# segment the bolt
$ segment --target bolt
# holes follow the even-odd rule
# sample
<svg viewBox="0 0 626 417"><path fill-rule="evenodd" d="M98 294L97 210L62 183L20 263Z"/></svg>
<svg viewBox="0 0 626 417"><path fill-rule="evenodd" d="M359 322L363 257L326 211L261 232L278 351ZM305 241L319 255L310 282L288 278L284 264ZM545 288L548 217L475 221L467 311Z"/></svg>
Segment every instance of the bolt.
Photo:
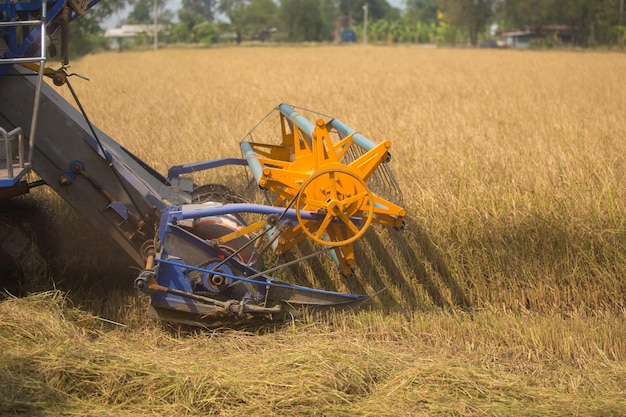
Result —
<svg viewBox="0 0 626 417"><path fill-rule="evenodd" d="M60 185L65 186L67 186L71 185L72 182L69 176L65 174L64 174L59 177L59 181Z"/></svg>
<svg viewBox="0 0 626 417"><path fill-rule="evenodd" d="M53 76L53 83L57 86L61 86L65 84L66 80L66 76L64 73L60 72L56 72Z"/></svg>

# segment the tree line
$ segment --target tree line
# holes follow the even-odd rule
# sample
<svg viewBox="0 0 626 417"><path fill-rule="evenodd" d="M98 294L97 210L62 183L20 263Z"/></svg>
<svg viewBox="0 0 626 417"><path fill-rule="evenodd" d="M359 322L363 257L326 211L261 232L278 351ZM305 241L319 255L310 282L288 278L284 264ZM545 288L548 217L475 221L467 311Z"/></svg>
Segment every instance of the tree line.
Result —
<svg viewBox="0 0 626 417"><path fill-rule="evenodd" d="M182 0L179 10L171 10L168 0L101 0L98 12L78 25L75 31L92 40L95 30L104 18L117 11L130 8L125 24L153 24L156 19L162 28L158 35L159 43L187 43L210 44L221 42L240 43L246 41L268 42L331 42L341 40L342 31L352 31L359 42L365 38L371 43L419 43L478 46L481 41L495 37L503 30L537 30L558 25L568 31L574 46L591 47L598 45L619 46L623 47L626 41L626 23L623 19L624 0L404 0L401 8L394 7L386 0ZM134 39L136 43L152 41L146 37Z"/></svg>

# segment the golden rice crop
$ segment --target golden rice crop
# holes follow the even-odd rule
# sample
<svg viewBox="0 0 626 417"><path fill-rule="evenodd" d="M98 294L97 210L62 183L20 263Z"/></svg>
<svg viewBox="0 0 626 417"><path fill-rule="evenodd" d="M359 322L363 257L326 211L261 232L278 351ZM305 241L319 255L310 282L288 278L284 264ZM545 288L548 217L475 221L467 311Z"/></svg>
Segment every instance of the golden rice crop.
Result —
<svg viewBox="0 0 626 417"><path fill-rule="evenodd" d="M239 155L238 139L279 102L286 102L335 116L377 141L392 140L392 165L409 209L410 226L404 234L386 231L371 233L358 247L362 279L347 289L375 291L388 287L381 304L396 310L427 305L471 305L500 304L542 311L623 309L626 290L625 219L626 181L626 85L623 81L626 59L623 54L595 53L463 50L363 47L289 47L180 50L93 55L74 64L71 70L89 77L91 81L72 80L94 123L162 172L172 165L199 160ZM230 181L223 171L202 179ZM373 262L375 250L381 263Z"/></svg>
<svg viewBox="0 0 626 417"><path fill-rule="evenodd" d="M0 302L0 347L3 353L0 363L0 413L4 415L258 415L262 416L313 415L351 416L444 415L622 415L626 407L623 395L625 366L623 333L626 329L623 317L581 317L575 320L537 315L485 310L472 314L413 313L407 316L360 313L333 316L323 321L296 324L264 332L203 332L181 336L149 324L143 328L107 330L100 320L67 304L67 300L58 291ZM605 334L620 335L611 345L620 351L607 350ZM590 332L588 328L603 328L598 332Z"/></svg>
<svg viewBox="0 0 626 417"><path fill-rule="evenodd" d="M173 164L238 155L238 140L280 101L333 115L376 141L393 141L391 167L403 191L410 218L404 231L371 229L357 245L356 277L342 280L323 261L304 264L292 271L303 282L329 289L369 293L385 288L368 310L269 329L186 333L144 321L142 313L144 301L108 286L111 279L123 275L122 285L131 286L133 271L120 272L107 264L107 245L91 235L87 241L64 241L63 257L72 265L51 278L84 308L130 327L110 330L110 325L70 306L56 292L0 302L0 413L62 414L363 415L625 415L625 392L626 206L626 55L618 53L427 49L407 47L321 47L228 48L111 53L88 56L71 64L71 71L91 78L88 83L73 76L71 81L93 123L163 173ZM198 176L199 181L225 181L243 193L248 185L237 182L239 171L226 170ZM61 220L74 217L58 198L39 191L36 197L53 205ZM96 245L102 261L81 257L80 246ZM70 223L63 232L75 238L76 231ZM82 263L94 262L96 273Z"/></svg>

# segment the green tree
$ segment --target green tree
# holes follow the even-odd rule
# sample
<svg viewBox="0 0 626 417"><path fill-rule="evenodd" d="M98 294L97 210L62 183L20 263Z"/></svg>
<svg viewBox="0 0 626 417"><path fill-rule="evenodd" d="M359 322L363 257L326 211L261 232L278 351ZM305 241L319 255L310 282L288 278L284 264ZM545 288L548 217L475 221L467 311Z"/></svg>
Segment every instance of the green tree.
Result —
<svg viewBox="0 0 626 417"><path fill-rule="evenodd" d="M388 21L384 19L380 19L370 24L368 30L368 35L369 39L371 39L376 42L385 42L387 38L390 29L390 25Z"/></svg>
<svg viewBox="0 0 626 417"><path fill-rule="evenodd" d="M528 27L538 29L550 25L566 25L572 34L574 43L579 45L610 44L618 41L619 12L620 0L527 0L523 2L516 0L503 0L499 3L498 15L499 22L505 27L516 28Z"/></svg>
<svg viewBox="0 0 626 417"><path fill-rule="evenodd" d="M72 21L69 28L69 53L70 59L79 57L97 50L106 49L108 42L103 36L102 30L99 25L99 20L97 16L92 16L88 12L79 18ZM56 35L60 40L60 30Z"/></svg>
<svg viewBox="0 0 626 417"><path fill-rule="evenodd" d="M338 7L341 14L346 18L350 17L353 22L346 22L348 27L355 23L358 24L363 21L364 11L363 7L367 2L368 8L368 19L374 21L385 18L391 20L400 19L400 11L392 6L385 0L339 0Z"/></svg>
<svg viewBox="0 0 626 417"><path fill-rule="evenodd" d="M192 41L192 32L185 22L180 22L171 27L171 37L174 42L186 43Z"/></svg>
<svg viewBox="0 0 626 417"><path fill-rule="evenodd" d="M330 40L334 40L339 34L341 27L339 20L340 13L337 7L337 0L320 0L320 11L322 18L323 25L322 29L322 33L326 39Z"/></svg>
<svg viewBox="0 0 626 417"><path fill-rule="evenodd" d="M434 0L407 0L405 13L403 14L402 19L408 41L421 43L426 42L433 42L434 40L437 23L437 6Z"/></svg>
<svg viewBox="0 0 626 417"><path fill-rule="evenodd" d="M192 31L195 26L205 21L205 19L203 16L189 8L181 8L178 12L178 17L180 24L184 24L190 32Z"/></svg>
<svg viewBox="0 0 626 417"><path fill-rule="evenodd" d="M196 42L206 45L216 43L219 39L219 30L217 26L211 22L206 21L201 23L200 23L194 27L194 35Z"/></svg>
<svg viewBox="0 0 626 417"><path fill-rule="evenodd" d="M556 9L554 0L527 0L521 2L517 0L503 0L498 6L498 15L502 24L506 27L517 28L522 28L527 26L536 28L551 24L558 23L555 19L555 11Z"/></svg>
<svg viewBox="0 0 626 417"><path fill-rule="evenodd" d="M152 8L153 8L151 0L140 0L135 3L133 8L129 14L127 18L127 24L149 24L153 22L152 15Z"/></svg>
<svg viewBox="0 0 626 417"><path fill-rule="evenodd" d="M75 19L70 23L69 30L69 54L71 59L78 57L96 50L107 49L108 41L103 35L103 31L100 25L102 21L114 13L123 10L128 3L127 0L101 0L96 7L91 8L82 16ZM60 31L53 38L56 43L60 37Z"/></svg>
<svg viewBox="0 0 626 417"><path fill-rule="evenodd" d="M98 6L92 8L86 13L95 18L99 21L110 16L114 13L119 13L126 9L126 7L134 2L134 0L100 0L97 5Z"/></svg>
<svg viewBox="0 0 626 417"><path fill-rule="evenodd" d="M271 29L275 28L279 23L279 8L273 0L252 0L250 4L245 8L243 18L243 25L247 33L251 35L251 37L260 39L262 41L268 40L271 33Z"/></svg>
<svg viewBox="0 0 626 417"><path fill-rule="evenodd" d="M437 23L437 4L432 0L406 0L406 10L403 19L406 24L413 25L419 22L423 24Z"/></svg>
<svg viewBox="0 0 626 417"><path fill-rule="evenodd" d="M600 42L605 43L609 43L616 39L614 34L618 24L619 12L619 0L565 0L562 11L563 18L557 22L568 25L573 34L573 43L584 46L594 46Z"/></svg>
<svg viewBox="0 0 626 417"><path fill-rule="evenodd" d="M463 31L469 36L470 44L474 46L478 46L478 41L479 35L485 31L487 25L494 16L494 0L439 0L439 6L451 25Z"/></svg>
<svg viewBox="0 0 626 417"><path fill-rule="evenodd" d="M236 40L239 45L242 41L244 28L244 16L245 9L250 2L247 0L219 0L218 7L217 6L219 12L225 14L228 18L230 22L230 28L235 34Z"/></svg>
<svg viewBox="0 0 626 417"><path fill-rule="evenodd" d="M197 14L203 17L203 21L213 21L214 18L215 0L182 0L182 9L195 12Z"/></svg>
<svg viewBox="0 0 626 417"><path fill-rule="evenodd" d="M281 0L280 13L287 36L288 40L294 42L322 41L330 39L330 33L324 33L325 26L321 9L321 4L319 0Z"/></svg>

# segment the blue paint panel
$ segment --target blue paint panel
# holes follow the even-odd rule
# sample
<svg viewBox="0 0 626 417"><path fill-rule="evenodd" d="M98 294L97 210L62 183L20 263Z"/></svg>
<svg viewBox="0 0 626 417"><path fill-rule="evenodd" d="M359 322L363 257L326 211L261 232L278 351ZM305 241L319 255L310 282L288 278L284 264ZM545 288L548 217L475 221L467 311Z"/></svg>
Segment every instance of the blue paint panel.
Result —
<svg viewBox="0 0 626 417"><path fill-rule="evenodd" d="M14 171L14 178L0 177L0 188L9 188L18 185L23 177L30 171L30 167L26 167L19 171Z"/></svg>

